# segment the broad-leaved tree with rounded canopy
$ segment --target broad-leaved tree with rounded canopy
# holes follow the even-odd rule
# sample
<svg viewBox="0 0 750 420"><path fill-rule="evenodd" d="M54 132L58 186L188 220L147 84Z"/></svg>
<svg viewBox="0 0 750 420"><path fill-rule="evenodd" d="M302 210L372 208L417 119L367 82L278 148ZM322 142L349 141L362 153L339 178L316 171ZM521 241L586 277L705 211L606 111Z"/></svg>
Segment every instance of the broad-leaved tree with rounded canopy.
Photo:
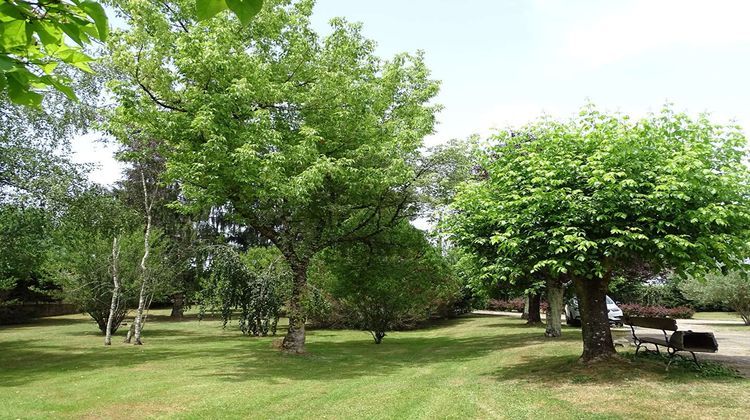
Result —
<svg viewBox="0 0 750 420"><path fill-rule="evenodd" d="M455 200L452 224L453 239L467 249L482 252L486 268L509 280L538 273L573 282L581 311L584 349L581 359L586 362L606 359L616 354L609 327L605 298L612 272L636 266L657 271L667 268L683 274L700 273L721 268L725 270L742 265L748 250L750 175L746 166L746 140L739 128L712 123L707 116L692 118L667 108L637 121L618 114L606 114L589 105L574 119L565 122L543 119L517 130L497 132L483 155L483 179L466 184Z"/></svg>
<svg viewBox="0 0 750 420"><path fill-rule="evenodd" d="M430 79L422 55L400 54L387 61L375 56L375 43L362 36L360 26L340 19L332 19L330 34L321 38L310 26L313 1L265 1L262 10L246 26L226 13L200 23L194 15L193 1L175 1L167 10L161 1L119 1L130 29L112 34L111 58L114 70L127 81L112 86L119 104L110 121L110 132L123 139L134 136L163 140L172 147L167 157L167 175L182 186L184 203L199 208L220 206L230 212L234 220L258 232L278 248L293 271L293 286L287 309L290 325L282 347L286 352L303 352L305 315L302 304L307 282L307 268L312 257L327 247L368 238L416 214L414 179L422 173L416 164L423 137L433 132L435 107L430 101L438 92L438 83Z"/></svg>

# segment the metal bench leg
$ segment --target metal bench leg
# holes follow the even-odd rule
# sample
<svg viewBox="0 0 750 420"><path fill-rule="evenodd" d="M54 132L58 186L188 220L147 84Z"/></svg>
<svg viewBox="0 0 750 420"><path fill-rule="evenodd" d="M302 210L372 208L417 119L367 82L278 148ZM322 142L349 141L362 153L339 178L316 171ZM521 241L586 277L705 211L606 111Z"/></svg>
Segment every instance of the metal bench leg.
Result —
<svg viewBox="0 0 750 420"><path fill-rule="evenodd" d="M698 361L696 356L694 352L690 351L691 354L693 358L693 362L695 363L699 370L702 370L702 367Z"/></svg>
<svg viewBox="0 0 750 420"><path fill-rule="evenodd" d="M668 354L668 362L666 366L666 371L669 371L669 368L671 364L674 360L676 355L676 351L672 351L669 347L667 350Z"/></svg>

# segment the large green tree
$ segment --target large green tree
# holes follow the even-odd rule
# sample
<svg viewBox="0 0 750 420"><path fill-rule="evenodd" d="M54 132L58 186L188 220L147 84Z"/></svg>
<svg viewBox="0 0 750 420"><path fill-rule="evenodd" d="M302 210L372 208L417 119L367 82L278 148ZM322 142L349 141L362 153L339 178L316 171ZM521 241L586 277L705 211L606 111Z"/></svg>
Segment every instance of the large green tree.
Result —
<svg viewBox="0 0 750 420"><path fill-rule="evenodd" d="M488 267L509 279L541 271L548 276L570 278L574 284L581 310L584 348L582 359L588 361L606 358L615 354L608 323L605 296L613 271L636 266L658 272L666 267L680 273L698 273L721 267L730 268L740 266L748 248L750 174L746 166L745 138L739 128L716 125L704 116L694 119L667 109L640 120L602 113L590 105L578 117L565 123L544 119L518 130L500 132L492 137L494 145L487 149L483 163L484 179L467 184L455 201L454 239L468 248L482 252Z"/></svg>
<svg viewBox="0 0 750 420"><path fill-rule="evenodd" d="M309 25L313 1L266 1L263 10L246 26L226 15L197 24L186 2L174 2L171 12L162 10L161 2L125 1L120 3L131 29L113 36L111 56L113 67L127 78L113 87L120 105L111 117L110 131L123 139L136 133L165 141L172 147L167 158L167 175L181 185L186 204L198 209L216 205L231 209L234 218L272 242L280 250L294 274L291 297L287 307L290 323L283 347L287 352L303 352L305 315L302 304L307 282L307 268L312 257L329 246L368 238L414 214L414 179L421 174L415 163L424 136L432 132L437 107L428 103L438 91L438 83L430 79L421 55L400 54L388 61L374 56L375 43L363 37L359 26L334 18L330 35L320 38Z"/></svg>

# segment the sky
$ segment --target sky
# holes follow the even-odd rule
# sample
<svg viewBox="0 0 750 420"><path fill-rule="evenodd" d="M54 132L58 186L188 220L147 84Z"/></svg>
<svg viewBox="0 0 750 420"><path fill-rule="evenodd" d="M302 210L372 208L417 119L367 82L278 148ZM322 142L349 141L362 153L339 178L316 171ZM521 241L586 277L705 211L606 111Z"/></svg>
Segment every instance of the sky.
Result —
<svg viewBox="0 0 750 420"><path fill-rule="evenodd" d="M497 129L521 125L545 113L560 118L572 117L583 104L591 102L604 109L639 116L658 110L666 103L672 103L675 109L693 114L709 112L717 122L737 122L750 131L750 92L750 2L739 0L631 0L609 1L580 0L466 0L462 2L439 0L317 0L312 23L321 35L329 32L328 20L339 15L353 22L362 22L364 34L378 43L378 55L386 59L397 53L423 50L433 77L443 82L436 102L444 105L435 134L425 139L428 146L476 133L485 136ZM77 161L97 163L101 166L90 175L93 181L109 184L118 179L121 168L111 157L112 150L97 142L99 135L95 133L73 140Z"/></svg>

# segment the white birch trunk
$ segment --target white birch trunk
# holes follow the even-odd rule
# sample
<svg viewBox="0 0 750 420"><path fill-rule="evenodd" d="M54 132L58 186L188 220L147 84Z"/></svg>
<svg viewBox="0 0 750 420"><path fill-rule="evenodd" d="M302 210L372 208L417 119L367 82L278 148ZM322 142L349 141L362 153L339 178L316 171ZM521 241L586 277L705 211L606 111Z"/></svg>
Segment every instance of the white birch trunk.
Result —
<svg viewBox="0 0 750 420"><path fill-rule="evenodd" d="M113 291L105 336L105 345L111 345L111 340L113 323L113 319L119 303L120 295L120 284L118 276L119 243L116 235L113 240L112 257L112 269Z"/></svg>
<svg viewBox="0 0 750 420"><path fill-rule="evenodd" d="M135 319L133 325L133 336L135 341L134 345L142 345L141 334L144 322L144 314L147 304L147 293L149 278L147 268L147 262L150 252L150 239L152 219L151 211L153 203L153 196L149 202L149 196L144 173L141 168L141 176L144 199L144 204L146 219L146 226L144 236L144 251L140 266L141 285L139 297L139 303Z"/></svg>

